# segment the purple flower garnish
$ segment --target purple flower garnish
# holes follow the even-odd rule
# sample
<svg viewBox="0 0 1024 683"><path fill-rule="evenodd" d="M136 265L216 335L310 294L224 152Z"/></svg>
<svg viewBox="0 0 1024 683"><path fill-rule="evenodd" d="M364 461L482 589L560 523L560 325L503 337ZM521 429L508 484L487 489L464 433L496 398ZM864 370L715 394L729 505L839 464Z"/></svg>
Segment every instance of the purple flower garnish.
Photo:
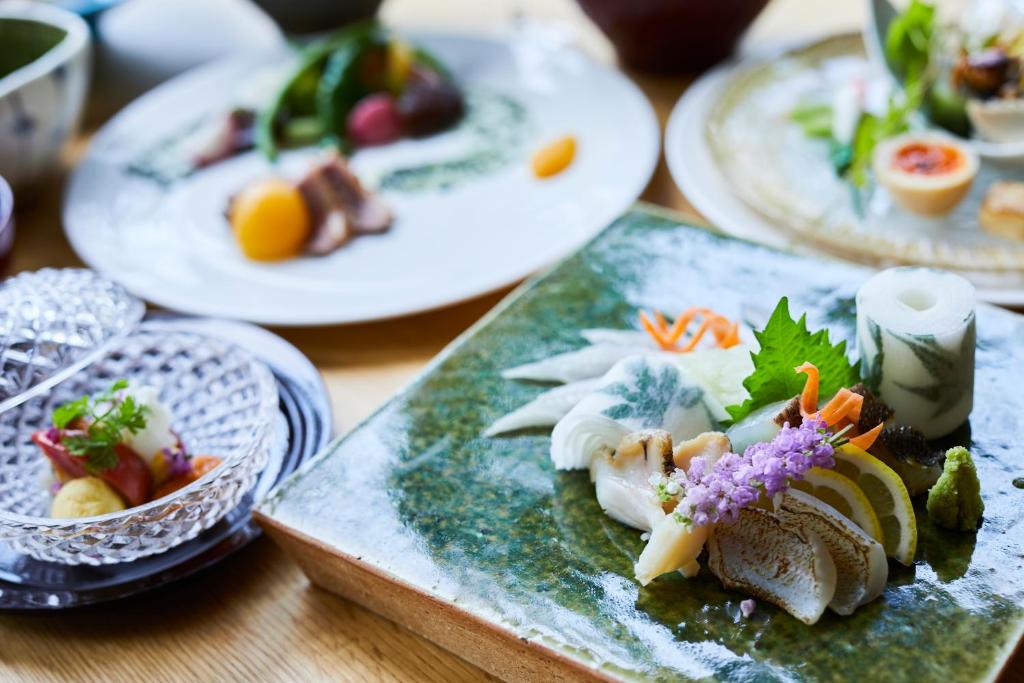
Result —
<svg viewBox="0 0 1024 683"><path fill-rule="evenodd" d="M739 606L741 613L744 618L748 618L752 615L756 608L756 603L754 599L746 599L741 601Z"/></svg>
<svg viewBox="0 0 1024 683"><path fill-rule="evenodd" d="M183 445L179 442L178 447L173 449L169 448L161 449L168 466L167 478L188 474L192 468L191 461L191 457L186 451Z"/></svg>
<svg viewBox="0 0 1024 683"><path fill-rule="evenodd" d="M763 495L772 497L787 490L791 481L800 481L811 467L835 468L834 449L843 440L843 433L832 435L824 421L808 417L796 429L786 423L772 441L759 443L749 446L742 456L728 452L711 465L702 457L693 457L687 470L677 469L670 477L683 492L674 514L678 521L698 526L723 522L730 523L736 521L742 509L756 502Z"/></svg>

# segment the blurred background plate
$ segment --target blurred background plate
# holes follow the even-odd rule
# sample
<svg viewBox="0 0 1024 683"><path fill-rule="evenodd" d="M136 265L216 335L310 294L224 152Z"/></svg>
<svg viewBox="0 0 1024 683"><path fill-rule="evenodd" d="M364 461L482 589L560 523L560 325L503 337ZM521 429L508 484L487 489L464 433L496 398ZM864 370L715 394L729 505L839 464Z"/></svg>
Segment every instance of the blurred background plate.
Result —
<svg viewBox="0 0 1024 683"><path fill-rule="evenodd" d="M161 316L146 323L148 329L186 330L220 337L242 346L270 366L278 383L280 398L280 421L277 446L271 451L271 461L261 475L254 489L243 498L243 502L215 525L196 538L167 552L128 563L95 567L66 565L40 561L17 553L4 544L0 544L0 611L53 611L106 602L138 594L182 579L223 560L259 536L260 530L250 517L250 507L275 485L325 446L331 437L331 412L329 402L318 372L301 352L279 337L257 327L243 323Z"/></svg>
<svg viewBox="0 0 1024 683"><path fill-rule="evenodd" d="M914 216L894 206L886 192L870 188L857 200L849 185L834 174L824 143L806 138L798 126L789 119L789 112L801 99L831 92L840 80L867 69L860 34L844 34L774 55L762 55L717 68L698 81L677 104L667 126L665 152L671 173L678 186L708 219L731 235L809 253L818 252L877 267L909 263L957 270L975 283L983 299L1005 305L1024 305L1024 243L992 236L982 230L975 215L982 197L994 178L1022 178L1022 169L985 163L969 197L953 212L939 219Z"/></svg>
<svg viewBox="0 0 1024 683"><path fill-rule="evenodd" d="M431 34L410 37L440 56L466 91L471 109L463 125L442 135L358 151L352 158L353 169L370 183L396 171L458 158L484 145L503 160L479 174L448 183L434 182L428 173L412 174L424 182L394 186L381 193L398 217L388 234L359 240L328 256L267 265L248 261L238 252L223 214L230 196L250 181L276 174L299 175L321 152L309 149L284 154L277 169L254 151L190 174L179 143L204 122L222 116L235 105L265 102L293 57L283 51L230 59L174 79L134 102L100 131L72 178L64 206L65 229L72 245L85 262L154 303L185 312L284 325L334 324L385 318L441 307L507 286L574 250L638 198L655 167L659 146L657 121L648 102L632 82L568 47L522 36L510 41ZM579 151L573 164L561 175L541 182L532 176L528 161L533 150L566 133L576 136Z"/></svg>

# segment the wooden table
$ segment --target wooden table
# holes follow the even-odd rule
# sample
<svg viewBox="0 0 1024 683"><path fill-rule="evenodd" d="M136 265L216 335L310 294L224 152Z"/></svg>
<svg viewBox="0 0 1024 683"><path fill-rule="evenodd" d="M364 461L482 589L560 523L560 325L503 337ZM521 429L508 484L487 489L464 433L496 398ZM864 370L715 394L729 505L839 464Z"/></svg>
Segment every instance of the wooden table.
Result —
<svg viewBox="0 0 1024 683"><path fill-rule="evenodd" d="M268 540L260 539L236 556L201 575L158 592L113 605L57 616L0 616L0 679L44 681L60 680L147 681L228 680L302 680L475 681L489 678L485 673L424 640L359 607L313 587L295 565ZM480 317L502 297L503 291L450 309L387 322L333 328L276 330L303 350L322 372L332 397L336 431L342 434L373 411L461 331ZM501 31L518 12L537 19L563 22L577 33L580 45L599 60L614 62L610 47L570 0L387 0L383 10L385 20L399 26L471 31ZM857 28L862 18L861 0L774 0L750 33L744 49L759 49L836 30ZM60 225L61 183L54 182L27 199L20 196L14 270L80 265L63 236ZM689 82L686 78L632 75L650 98L662 123ZM693 209L676 188L662 159L643 199L693 214ZM68 150L69 164L84 151L85 137ZM1024 670L1019 660L1013 670Z"/></svg>

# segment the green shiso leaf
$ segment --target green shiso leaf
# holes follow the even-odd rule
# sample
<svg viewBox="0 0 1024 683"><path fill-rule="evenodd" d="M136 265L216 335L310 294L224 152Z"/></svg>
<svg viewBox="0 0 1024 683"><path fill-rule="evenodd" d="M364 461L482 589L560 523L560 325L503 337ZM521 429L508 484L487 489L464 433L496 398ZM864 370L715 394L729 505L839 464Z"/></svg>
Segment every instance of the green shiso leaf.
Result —
<svg viewBox="0 0 1024 683"><path fill-rule="evenodd" d="M812 333L807 329L806 314L797 321L790 315L788 299L783 296L763 330L754 334L761 346L759 352L751 354L755 370L742 383L751 396L743 403L725 408L735 424L754 411L767 405L794 397L802 391L807 376L795 373L794 368L805 362L813 363L820 372L820 396L830 396L841 388L852 386L860 381L859 363L851 364L847 356L845 340L832 345L827 329Z"/></svg>

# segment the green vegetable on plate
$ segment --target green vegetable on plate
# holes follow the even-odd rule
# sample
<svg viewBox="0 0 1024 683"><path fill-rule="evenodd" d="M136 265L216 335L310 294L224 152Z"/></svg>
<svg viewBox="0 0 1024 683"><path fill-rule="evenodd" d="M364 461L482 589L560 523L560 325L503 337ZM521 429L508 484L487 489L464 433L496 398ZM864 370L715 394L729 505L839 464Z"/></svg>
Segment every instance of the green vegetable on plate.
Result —
<svg viewBox="0 0 1024 683"><path fill-rule="evenodd" d="M272 161L282 148L321 143L332 145L346 152L361 144L377 144L394 138L394 134L384 135L373 129L361 139L354 139L351 114L360 102L369 96L378 95L397 98L415 81L428 88L451 82L449 74L438 59L423 49L407 45L378 23L370 21L349 26L338 33L308 46L302 50L298 65L276 94L269 105L258 113L255 128L255 145ZM444 95L458 100L458 105L448 109L454 113L429 132L436 132L451 125L462 114L461 93L449 87Z"/></svg>

